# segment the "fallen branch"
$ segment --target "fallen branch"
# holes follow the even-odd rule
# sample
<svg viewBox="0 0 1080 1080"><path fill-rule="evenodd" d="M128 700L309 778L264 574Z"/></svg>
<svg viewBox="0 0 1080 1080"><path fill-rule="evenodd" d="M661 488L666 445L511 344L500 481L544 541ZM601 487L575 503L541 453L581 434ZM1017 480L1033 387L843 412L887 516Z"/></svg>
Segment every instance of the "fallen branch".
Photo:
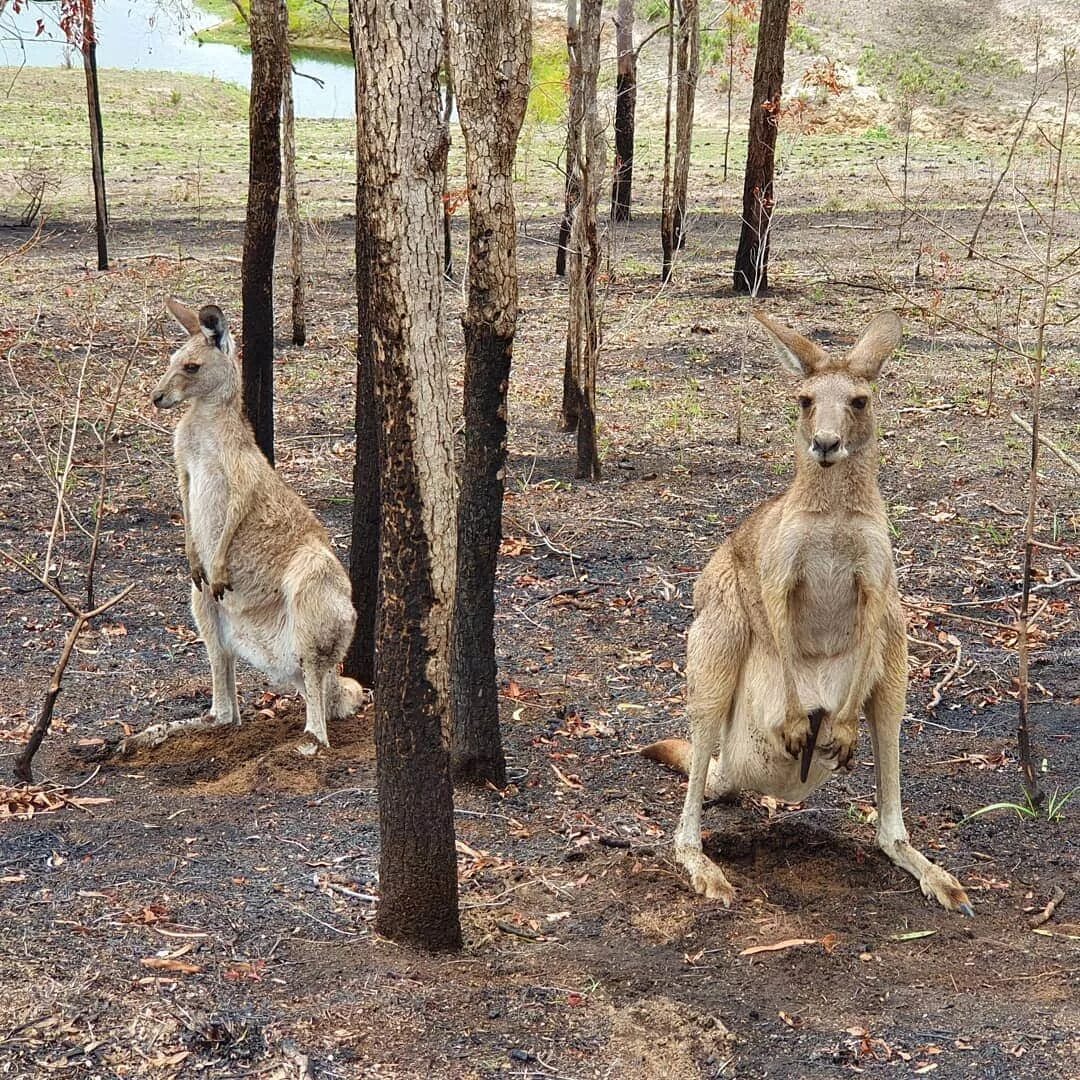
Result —
<svg viewBox="0 0 1080 1080"><path fill-rule="evenodd" d="M1038 436L1039 442L1057 456L1061 461L1078 475L1080 475L1080 462L1073 458L1040 432ZM1014 412L1009 414L1013 421L1031 437L1033 433L1031 425Z"/></svg>
<svg viewBox="0 0 1080 1080"><path fill-rule="evenodd" d="M955 659L950 669L938 682L933 689L931 697L927 704L927 711L933 713L941 701L943 692L956 677L960 667L962 655L962 645L954 638L955 643Z"/></svg>

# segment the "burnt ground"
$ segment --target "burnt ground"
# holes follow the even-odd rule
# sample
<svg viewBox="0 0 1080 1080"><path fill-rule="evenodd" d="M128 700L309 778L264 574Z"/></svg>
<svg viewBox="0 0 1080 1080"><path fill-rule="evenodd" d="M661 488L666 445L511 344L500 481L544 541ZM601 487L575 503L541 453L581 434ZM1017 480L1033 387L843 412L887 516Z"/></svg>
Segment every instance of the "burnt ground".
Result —
<svg viewBox="0 0 1080 1080"><path fill-rule="evenodd" d="M238 222L153 219L113 229L119 269L91 272L92 240L81 224L57 221L4 272L9 302L0 318L5 403L0 434L0 544L41 564L55 506L41 456L61 444L83 358L90 357L57 563L61 584L76 592L86 565L104 402L131 359L114 433L97 596L134 582L135 592L80 640L31 793L10 789L0 828L0 894L3 904L0 1075L95 1077L825 1077L855 1074L998 1078L1066 1077L1079 1071L1077 806L1032 822L1006 809L957 824L978 807L1018 797L1013 603L1026 498L1026 440L1008 414L1030 408L1029 366L951 324L986 317L1005 278L985 262L951 263L944 242L915 222L898 252L888 206L821 215L816 183L793 192L775 240L771 312L840 346L881 306L904 310L905 351L881 385L882 484L893 518L899 578L910 607L911 683L903 750L906 815L916 844L964 880L979 914L969 921L937 909L873 847L873 772L865 739L857 768L796 808L751 798L706 812L710 851L724 860L739 891L731 911L693 896L669 855L683 781L638 758L636 747L683 730L683 653L695 574L741 516L790 477L788 387L728 286L735 236L734 183L694 220L689 249L670 288L657 289L656 216L645 213L622 233L607 279L600 404L604 480L575 482L571 438L556 431L565 286L550 277L550 246L522 240L522 318L512 394L512 431L498 623L504 730L513 783L505 792L460 792L457 811L465 950L458 956L422 956L373 934L378 844L371 717L364 714L332 729L333 750L313 762L295 755L303 702L273 695L255 672L241 673L245 727L229 734L184 739L128 761L96 761L104 744L131 729L207 708L210 672L191 628L169 446L172 418L153 413L147 397L175 337L160 313L166 292L239 309ZM278 376L279 467L327 523L346 557L351 446L351 221L330 219L317 231L309 348L282 347ZM1038 594L1032 721L1045 790L1062 795L1077 784L1080 663L1075 586ZM3 759L9 764L37 711L69 620L28 577L3 569L0 641ZM1052 585L1077 566L1077 478L1047 452L1038 511L1038 578ZM1080 366L1074 337L1056 334L1044 381L1044 430L1074 456ZM958 233L970 227L961 162L952 194L934 187ZM460 390L460 288L449 289L446 333ZM529 236L550 240L554 217L525 203ZM1059 887L1066 898L1038 935L1028 923ZM1002 213L990 235L1000 251L1017 241ZM746 956L742 950L792 939L812 942Z"/></svg>

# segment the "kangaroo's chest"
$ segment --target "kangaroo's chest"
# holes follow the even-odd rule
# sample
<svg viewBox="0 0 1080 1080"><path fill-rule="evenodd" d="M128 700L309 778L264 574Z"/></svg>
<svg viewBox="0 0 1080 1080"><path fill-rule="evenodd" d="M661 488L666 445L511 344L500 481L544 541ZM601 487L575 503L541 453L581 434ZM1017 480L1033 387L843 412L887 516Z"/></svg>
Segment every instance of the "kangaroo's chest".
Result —
<svg viewBox="0 0 1080 1080"><path fill-rule="evenodd" d="M221 449L213 440L184 428L182 424L177 428L175 444L175 457L178 475L183 486L183 476L187 476L187 502L186 511L189 529L201 559L208 566L224 526L229 492L229 486Z"/></svg>
<svg viewBox="0 0 1080 1080"><path fill-rule="evenodd" d="M831 657L847 652L853 643L859 599L859 582L864 579L868 562L862 535L858 529L822 521L806 528L800 546L796 579L791 598L793 621L799 651L807 657Z"/></svg>

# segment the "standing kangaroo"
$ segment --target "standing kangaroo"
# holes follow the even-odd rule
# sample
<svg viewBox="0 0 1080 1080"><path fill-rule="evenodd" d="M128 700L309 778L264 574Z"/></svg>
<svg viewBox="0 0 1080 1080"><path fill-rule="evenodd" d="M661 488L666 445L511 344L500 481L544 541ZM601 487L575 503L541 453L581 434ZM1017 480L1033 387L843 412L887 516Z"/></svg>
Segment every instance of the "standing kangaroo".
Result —
<svg viewBox="0 0 1080 1080"><path fill-rule="evenodd" d="M841 766L850 764L857 744L859 712L866 711L875 762L878 816L877 843L889 858L917 879L923 893L950 910L974 914L960 882L910 845L901 810L899 735L906 700L907 660L905 622L897 589L885 507L877 482L878 460L871 383L901 341L901 325L894 313L879 314L844 358L832 358L814 343L757 312L784 366L802 379L797 391L796 474L788 491L761 504L714 555L695 585L695 615L687 639L687 705L692 743L669 739L644 748L642 754L688 773L688 786L674 851L697 892L730 906L734 890L720 867L701 850L702 800L753 790L788 802L800 802Z"/></svg>
<svg viewBox="0 0 1080 1080"><path fill-rule="evenodd" d="M209 304L196 311L171 298L165 306L191 336L173 355L151 398L159 410L191 403L175 429L174 452L184 517L185 547L192 582L191 603L196 624L208 650L212 674L212 708L208 717L155 725L126 742L130 745L155 745L177 732L241 723L234 675L236 657L242 657L280 685L293 685L306 698L306 728L299 750L307 755L328 744L327 719L348 716L360 706L364 695L360 684L337 673L356 624L347 574L331 548L327 534L298 496L285 484L260 451L242 409L240 377L233 342L221 309Z"/></svg>

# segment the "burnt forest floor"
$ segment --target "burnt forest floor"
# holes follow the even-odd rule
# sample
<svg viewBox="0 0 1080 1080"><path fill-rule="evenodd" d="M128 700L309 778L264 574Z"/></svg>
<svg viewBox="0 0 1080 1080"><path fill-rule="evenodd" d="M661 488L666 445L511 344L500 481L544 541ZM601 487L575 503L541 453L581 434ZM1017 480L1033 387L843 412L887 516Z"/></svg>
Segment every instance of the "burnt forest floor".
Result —
<svg viewBox="0 0 1080 1080"><path fill-rule="evenodd" d="M1030 368L962 326L1025 300L998 265L968 262L921 217L896 241L896 209L869 162L871 144L807 140L800 153L821 162L789 177L775 235L768 311L839 349L883 306L902 310L905 346L879 387L882 481L910 623L911 681L903 743L904 804L914 843L962 878L978 912L970 921L934 908L873 846L873 771L865 738L857 767L796 808L751 798L705 812L709 851L723 859L739 892L731 911L693 896L670 854L684 783L635 754L647 741L684 732L684 651L694 577L743 514L790 479L790 388L730 287L737 184L707 173L673 282L660 290L655 206L620 228L603 278L605 343L600 365L601 481L574 480L573 438L557 431L567 294L551 272L558 183L522 196L521 315L511 392L510 454L497 618L503 729L513 783L505 791L457 795L464 952L422 956L373 933L378 843L371 713L332 727L333 750L312 761L295 754L304 705L241 671L242 729L183 739L128 761L94 761L124 731L208 708L209 670L189 614L169 436L176 418L153 412L147 397L177 336L161 310L166 293L239 311L240 216L141 209L113 218L114 271L95 273L86 210L52 217L35 242L30 231L5 230L3 251L28 248L1 266L0 546L40 565L54 513L49 461L68 432L83 363L83 400L56 562L61 583L76 592L86 567L103 408L129 360L113 438L97 596L134 582L134 592L80 639L31 791L9 788L0 807L0 1077L828 1077L854 1074L1043 1079L1077 1074L1080 801L1034 822L1004 810L958 824L975 809L1017 796L1014 603L1026 506L1027 438L1009 417L1030 411ZM278 468L318 513L347 559L352 448L352 223L345 184L336 211L312 223L309 346L281 346L277 372ZM1063 795L1078 783L1079 637L1075 586L1037 594L1032 725L1045 790ZM0 767L6 772L36 714L70 620L27 576L0 571ZM1076 576L1077 477L1045 451L1038 519L1040 583ZM922 204L963 237L974 224L972 148L959 147L918 163ZM1080 359L1074 335L1055 333L1044 377L1043 431L1076 457ZM456 396L461 389L460 277L447 290L446 323ZM1018 250L1016 215L1000 211L984 226L991 251ZM1039 934L1028 924L1059 888L1066 897ZM1076 218L1065 215L1062 251L1076 243ZM467 233L458 215L454 240L459 272ZM743 956L743 950L794 940L807 943Z"/></svg>

